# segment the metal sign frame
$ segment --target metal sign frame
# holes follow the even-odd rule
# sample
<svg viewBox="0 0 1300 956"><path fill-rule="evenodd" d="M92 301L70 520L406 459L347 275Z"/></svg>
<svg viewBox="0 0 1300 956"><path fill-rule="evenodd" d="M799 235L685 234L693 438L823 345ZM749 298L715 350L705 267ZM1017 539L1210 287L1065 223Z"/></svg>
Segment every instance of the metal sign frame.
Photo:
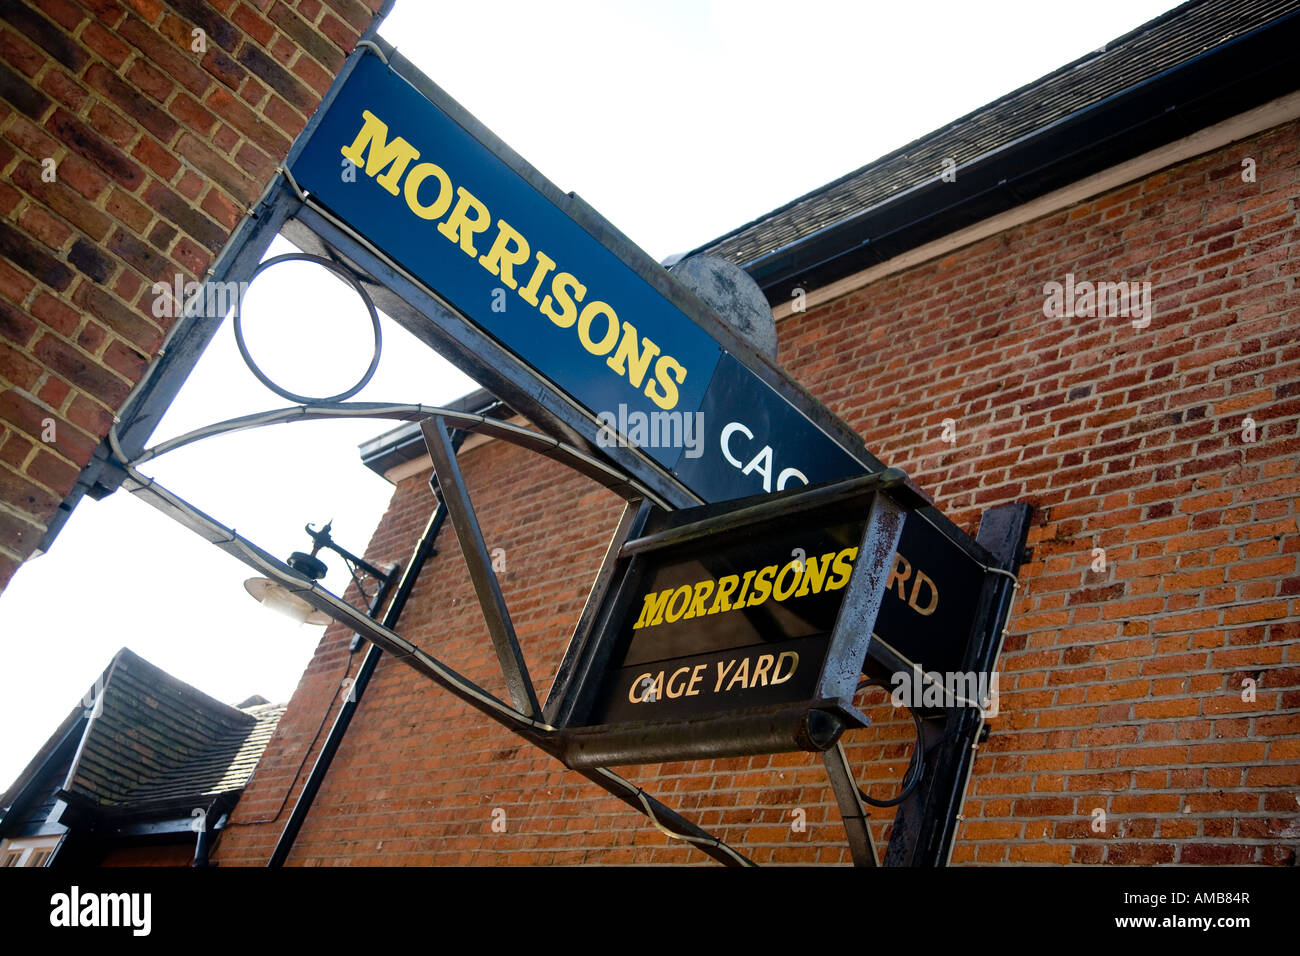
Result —
<svg viewBox="0 0 1300 956"><path fill-rule="evenodd" d="M302 190L287 173L362 57L377 56L475 137L705 332L767 389L870 474L884 469L853 432L765 357L755 351L665 271L576 196L558 190L383 41L369 32L349 57L318 112L292 147L286 162L205 278L209 283L249 280L276 234L283 234L308 254L325 256L355 277L382 310L543 431L544 435L446 411L415 406L310 406L272 414L283 420L350 414L429 421L424 430L443 489L464 489L455 459L446 455L448 428L474 428L558 457L621 494L629 502L560 672L566 688L588 643L603 591L614 578L619 549L644 526L650 506L667 511L702 505L700 497L640 449L626 445L598 447L594 417L538 372L449 306L440 296ZM170 334L157 361L149 367L81 481L81 489L102 496L123 485L215 543L283 583L302 585L292 569L141 474L138 466L161 452L144 448L148 438L223 319L191 308ZM307 600L546 751L565 759L554 735L557 727L529 693L531 686L494 580L473 575L516 706L503 704L403 638L313 585L303 593ZM923 743L935 756L917 798L901 806L887 862L930 866L946 862L982 716L967 707L951 708ZM971 620L965 655L973 667L993 668L1027 528L1027 506L999 510L996 530L972 540L930 504L910 512L941 536L947 548L984 576L979 601ZM744 858L601 766L579 770L677 837L696 843L708 854L731 864ZM861 798L839 746L823 752L857 864L875 863ZM480 538L466 494L459 509L448 502L461 541ZM902 667L911 663L882 641L873 641L873 658ZM269 421L266 415L206 429L201 437ZM555 716L565 713L565 692L553 696ZM466 552L472 568L483 556Z"/></svg>

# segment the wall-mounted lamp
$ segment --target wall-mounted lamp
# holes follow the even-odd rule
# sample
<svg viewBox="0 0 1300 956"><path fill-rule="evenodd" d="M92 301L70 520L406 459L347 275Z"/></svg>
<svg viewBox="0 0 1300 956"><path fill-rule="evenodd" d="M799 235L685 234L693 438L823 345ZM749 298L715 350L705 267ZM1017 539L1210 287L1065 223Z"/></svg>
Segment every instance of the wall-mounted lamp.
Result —
<svg viewBox="0 0 1300 956"><path fill-rule="evenodd" d="M286 561L289 566L312 581L321 580L329 569L317 555L322 549L330 550L342 557L356 585L368 602L373 604L391 583L392 570L385 572L337 545L330 536L332 521L319 530L308 524L304 528L314 542L310 553L293 552ZM274 580L262 577L253 577L244 582L245 589L265 607L296 620L300 624L321 625L328 624L332 619L328 614L315 608L303 598ZM378 585L374 594L367 592L362 576L371 577Z"/></svg>

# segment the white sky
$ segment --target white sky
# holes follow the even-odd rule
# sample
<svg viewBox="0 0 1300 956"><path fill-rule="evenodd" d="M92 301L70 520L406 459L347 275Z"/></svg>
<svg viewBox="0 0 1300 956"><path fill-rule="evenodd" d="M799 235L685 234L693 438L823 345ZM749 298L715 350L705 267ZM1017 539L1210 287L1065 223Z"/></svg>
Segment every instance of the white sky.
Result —
<svg viewBox="0 0 1300 956"><path fill-rule="evenodd" d="M573 189L656 259L691 249L1063 65L1176 5L1168 0L873 2L747 2L743 0L607 2L504 0L482 4L400 0L380 33L565 192ZM137 499L121 492L102 502L82 501L49 553L24 565L0 599L0 647L5 691L0 696L0 790L10 783L122 645L217 698L234 704L255 693L276 701L289 699L322 631L273 616L244 594L241 582L253 572ZM146 466L145 472L280 557L310 544L301 526L334 518L335 540L361 554L388 501L391 486L361 465L356 445L386 428L384 423L361 421L283 425L201 443ZM349 290L307 264L273 269L252 288L245 310L250 348L271 377L292 390L327 395L350 386L368 362L369 328ZM259 385L242 364L227 323L200 362L154 439L285 402ZM356 400L438 403L467 392L474 385L387 319L380 372ZM339 594L347 581L337 560L325 584Z"/></svg>

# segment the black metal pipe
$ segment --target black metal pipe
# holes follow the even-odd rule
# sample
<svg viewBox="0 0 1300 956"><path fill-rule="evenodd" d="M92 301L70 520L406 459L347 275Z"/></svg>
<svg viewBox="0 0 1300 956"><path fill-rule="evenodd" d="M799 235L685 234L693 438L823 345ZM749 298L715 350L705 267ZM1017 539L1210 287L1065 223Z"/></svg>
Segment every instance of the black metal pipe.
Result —
<svg viewBox="0 0 1300 956"><path fill-rule="evenodd" d="M273 851L267 865L271 868L279 868L285 862L354 715L366 687L382 655L382 650L373 643L367 650L361 665ZM395 594L382 620L384 626L391 629L395 627L425 563L436 552L433 546L448 512L440 498L402 574ZM371 607L371 617L382 607L393 582L391 574L384 582ZM452 447L457 449L465 434L457 431Z"/></svg>
<svg viewBox="0 0 1300 956"><path fill-rule="evenodd" d="M210 856L215 840L214 832L223 815L230 809L231 801L224 795L220 795L205 809L203 816L197 820L197 834L195 852L191 865L199 869L211 866Z"/></svg>
<svg viewBox="0 0 1300 956"><path fill-rule="evenodd" d="M278 867L282 865L292 846L345 734L360 698L361 690L378 661L379 651L373 644L369 649L344 701L289 817L268 863L268 867ZM369 616L375 617L392 588L392 576L384 578L369 608Z"/></svg>

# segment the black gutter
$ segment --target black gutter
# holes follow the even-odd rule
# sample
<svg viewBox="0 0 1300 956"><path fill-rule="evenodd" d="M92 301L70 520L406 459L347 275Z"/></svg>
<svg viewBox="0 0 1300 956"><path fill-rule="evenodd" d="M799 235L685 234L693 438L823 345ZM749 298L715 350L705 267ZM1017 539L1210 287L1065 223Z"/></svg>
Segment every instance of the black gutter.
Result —
<svg viewBox="0 0 1300 956"><path fill-rule="evenodd" d="M370 679L382 655L381 649L373 644L368 648L362 663L282 832L267 865L270 869L281 867L286 860L338 749L341 744ZM440 498L405 568L392 601L382 619L384 627L395 629L401 614L427 560L437 553L433 546L448 512ZM381 608L388 589L384 587L372 603L371 616ZM465 433L457 432L453 439L453 449L458 449Z"/></svg>
<svg viewBox="0 0 1300 956"><path fill-rule="evenodd" d="M232 800L231 793L219 794L206 809L202 818L191 818L191 827L194 828L194 820L197 819L197 834L194 858L191 865L198 868L211 866L210 854L214 844L216 826L220 821L223 814L228 813L238 798L237 794Z"/></svg>
<svg viewBox="0 0 1300 956"><path fill-rule="evenodd" d="M1293 11L1111 96L1107 97L961 166L954 182L944 182L937 174L850 217L743 264L774 305L791 300L793 287L813 290L1013 208L1299 89L1295 52L1300 45L1300 11Z"/></svg>

